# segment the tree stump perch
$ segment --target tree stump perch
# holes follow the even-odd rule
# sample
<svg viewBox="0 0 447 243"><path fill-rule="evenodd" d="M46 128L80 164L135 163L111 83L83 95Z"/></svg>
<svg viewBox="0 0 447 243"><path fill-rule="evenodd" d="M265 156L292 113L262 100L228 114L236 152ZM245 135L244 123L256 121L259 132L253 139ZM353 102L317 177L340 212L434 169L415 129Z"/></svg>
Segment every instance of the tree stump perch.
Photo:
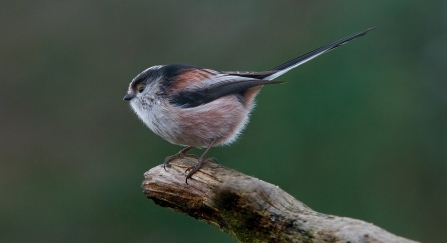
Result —
<svg viewBox="0 0 447 243"><path fill-rule="evenodd" d="M197 160L188 158L173 160L165 172L162 165L157 166L144 173L145 179L142 184L146 196L158 205L183 213L212 225L227 233L240 242L330 242L370 243L388 242L403 243L416 242L392 234L370 223L350 218L328 215L316 212L276 186L253 177L241 173L218 164L208 163L188 180L189 185L185 184L185 170L195 164Z"/></svg>

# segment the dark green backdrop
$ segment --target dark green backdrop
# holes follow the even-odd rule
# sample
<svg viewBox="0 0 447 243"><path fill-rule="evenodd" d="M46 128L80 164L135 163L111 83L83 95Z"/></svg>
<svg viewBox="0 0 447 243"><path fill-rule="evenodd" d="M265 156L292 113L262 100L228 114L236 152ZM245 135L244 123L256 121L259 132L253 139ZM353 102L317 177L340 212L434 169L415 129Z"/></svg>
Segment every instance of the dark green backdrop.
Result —
<svg viewBox="0 0 447 243"><path fill-rule="evenodd" d="M145 171L161 163L166 156L181 149L159 138L142 124L122 99L132 78L149 66L178 62L225 70L265 70L320 46L373 26L379 27L367 35L310 62L280 78L286 85L265 87L258 97L258 104L242 137L231 146L212 149L210 155L217 157L222 164L278 185L317 211L365 220L401 236L425 242L445 242L447 226L447 1L320 1L72 1L7 1L0 5L0 242L235 242L232 238L208 225L157 206L145 198L140 187Z"/></svg>

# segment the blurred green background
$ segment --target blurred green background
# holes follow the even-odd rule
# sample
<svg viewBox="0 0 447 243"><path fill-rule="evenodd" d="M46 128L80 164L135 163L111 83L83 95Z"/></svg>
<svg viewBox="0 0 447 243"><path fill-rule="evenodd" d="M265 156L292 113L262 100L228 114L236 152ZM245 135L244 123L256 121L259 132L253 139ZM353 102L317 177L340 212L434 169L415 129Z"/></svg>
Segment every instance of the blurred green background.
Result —
<svg viewBox="0 0 447 243"><path fill-rule="evenodd" d="M123 97L132 78L147 67L158 64L184 63L224 70L266 70L304 53L372 26L379 26L373 32L314 60L281 77L288 84L265 87L258 97L257 107L243 136L234 145L212 149L210 155L218 158L220 163L279 186L318 212L365 220L401 236L425 242L445 242L447 228L447 1L320 1L72 1L8 1L0 3L0 219L0 242L235 242L232 238L210 226L156 205L145 198L140 187L145 172L181 149L156 136L138 120Z"/></svg>

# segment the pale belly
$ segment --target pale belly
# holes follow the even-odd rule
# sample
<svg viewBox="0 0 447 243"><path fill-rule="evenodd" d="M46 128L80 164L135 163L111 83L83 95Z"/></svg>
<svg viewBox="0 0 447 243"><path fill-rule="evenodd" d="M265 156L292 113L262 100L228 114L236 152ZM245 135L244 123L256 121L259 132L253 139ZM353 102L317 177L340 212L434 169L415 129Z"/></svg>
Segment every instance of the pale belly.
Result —
<svg viewBox="0 0 447 243"><path fill-rule="evenodd" d="M250 112L252 108L252 102L244 105L238 101L236 97L232 95L223 97L206 104L196 107L186 109L172 106L159 106L159 110L152 110L146 117L142 119L147 126L155 133L171 143L181 145L196 147L206 147L214 139L215 141L214 146L229 144L235 141L240 133L248 122Z"/></svg>

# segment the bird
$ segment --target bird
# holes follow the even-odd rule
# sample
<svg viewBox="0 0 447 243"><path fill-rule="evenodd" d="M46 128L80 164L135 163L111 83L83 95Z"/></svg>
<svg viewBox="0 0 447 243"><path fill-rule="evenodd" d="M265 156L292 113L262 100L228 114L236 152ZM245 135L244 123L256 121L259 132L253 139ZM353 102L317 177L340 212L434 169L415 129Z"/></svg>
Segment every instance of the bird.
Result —
<svg viewBox="0 0 447 243"><path fill-rule="evenodd" d="M372 27L316 49L266 71L220 71L213 69L181 64L158 65L150 67L137 75L130 83L126 94L123 99L130 102L131 108L147 127L162 138L173 144L180 145L185 147L176 154L166 157L163 164L164 169L172 161L178 158L190 157L198 159L196 165L187 169L185 183L207 162L217 162L216 158L205 158L211 147L231 144L236 140L248 123L250 114L255 105L255 98L264 85L283 84L283 81L272 81L280 76L297 67L356 38L362 36L376 28ZM200 157L186 153L194 148L206 148Z"/></svg>

